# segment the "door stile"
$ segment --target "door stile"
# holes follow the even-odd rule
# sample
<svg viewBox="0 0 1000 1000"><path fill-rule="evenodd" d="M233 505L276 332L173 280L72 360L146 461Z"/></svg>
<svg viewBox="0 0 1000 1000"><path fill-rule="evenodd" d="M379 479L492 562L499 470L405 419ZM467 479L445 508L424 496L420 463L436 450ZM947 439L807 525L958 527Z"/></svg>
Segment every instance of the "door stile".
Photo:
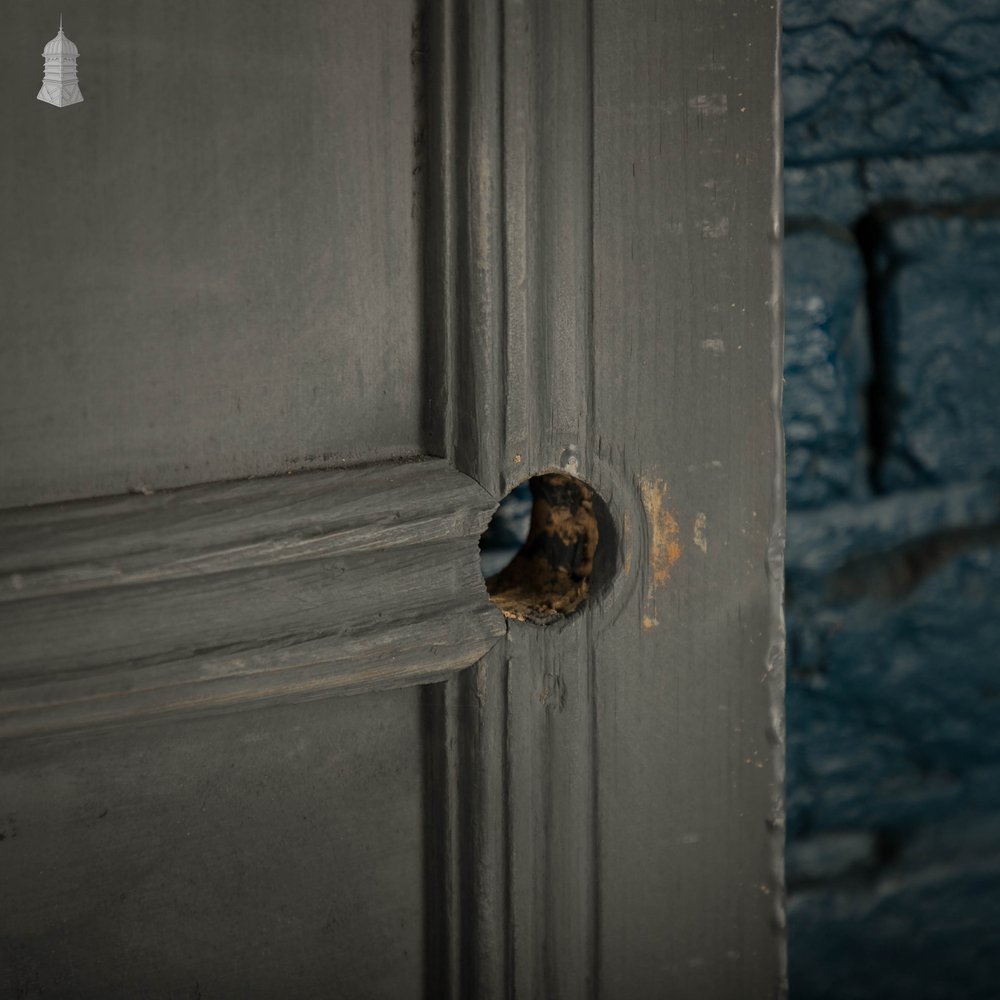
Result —
<svg viewBox="0 0 1000 1000"><path fill-rule="evenodd" d="M462 221L455 227L456 325L449 333L439 326L434 356L453 346L444 383L455 387L448 399L454 438L443 445L459 469L479 480L498 499L518 482L542 471L568 471L598 486L616 510L627 497L615 474L597 458L592 436L591 237L592 174L591 11L589 3L542 4L458 5L436 13L437 44L456 48L432 64L455 65L455 93L466 95L429 111L428 119L454 123L455 165L430 170L438 182L437 214ZM588 996L594 993L598 913L592 620L597 604L566 625L541 630L511 622L507 639L474 668L448 681L438 703L459 717L440 721L428 739L450 745L447 733L461 733L450 769L478 771L484 786L451 813L461 854L451 911L463 944L451 950L464 967L449 980L462 996ZM464 901L486 895L501 877L507 882L508 906L478 907L478 920L461 919ZM427 300L444 293L438 264ZM504 732L505 740L478 741L467 734ZM510 776L506 781L484 780L498 769ZM480 697L467 696L473 675ZM486 855L476 852L475 843L491 845ZM446 188L450 169L456 187Z"/></svg>
<svg viewBox="0 0 1000 1000"><path fill-rule="evenodd" d="M777 4L602 2L594 7L594 254L595 428L599 438L622 450L621 474L639 496L643 512L639 586L616 620L597 635L601 882L600 987L604 996L769 997L784 994L783 880L781 871L784 678L780 564L784 513L780 411L781 294L779 15Z"/></svg>
<svg viewBox="0 0 1000 1000"><path fill-rule="evenodd" d="M450 435L441 449L497 499L528 476L554 470L579 476L599 492L612 514L612 581L573 617L545 628L508 620L506 641L475 668L446 682L442 703L452 718L435 733L504 732L506 781L455 806L453 840L463 857L452 891L460 900L507 873L509 905L492 909L492 924L455 922L456 995L529 997L774 996L784 991L782 882L783 642L780 563L783 533L780 409L780 153L776 7L740 7L718 0L693 12L683 3L510 3L449 5L455 30L439 41L453 46L455 98L441 110L455 132L451 187L444 192L453 223L454 324L436 349L446 354ZM461 697L473 674L486 669L485 698ZM496 770L499 762L465 754L463 764Z"/></svg>
<svg viewBox="0 0 1000 1000"><path fill-rule="evenodd" d="M501 639L476 665L452 676L446 682L425 687L424 706L427 740L428 892L427 969L425 995L435 997L501 997L509 995L510 950L512 946L510 903L508 724L506 709L507 666L505 644Z"/></svg>
<svg viewBox="0 0 1000 1000"><path fill-rule="evenodd" d="M610 494L598 467L593 429L592 242L592 10L589 1L557 4L511 3L505 6L504 57L504 140L508 339L505 382L508 387L506 451L499 459L505 488L528 476L553 470L575 475ZM595 683L592 632L602 608L596 599L566 623L542 627L509 621L508 665L512 926L512 982L516 996L595 997L598 923L597 763L594 706Z"/></svg>

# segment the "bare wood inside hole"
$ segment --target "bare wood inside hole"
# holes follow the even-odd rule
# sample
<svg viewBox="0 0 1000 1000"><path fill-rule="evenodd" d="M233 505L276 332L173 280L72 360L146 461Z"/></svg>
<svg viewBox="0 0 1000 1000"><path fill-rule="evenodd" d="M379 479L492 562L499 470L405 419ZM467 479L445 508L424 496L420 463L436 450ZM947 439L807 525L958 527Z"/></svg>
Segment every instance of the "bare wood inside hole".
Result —
<svg viewBox="0 0 1000 1000"><path fill-rule="evenodd" d="M594 559L599 539L599 530L593 490L578 478L559 473L550 473L530 479L533 503L529 532L524 544L513 560L499 573L487 579L486 584L493 601L508 618L542 624L570 615L580 607L590 594Z"/></svg>

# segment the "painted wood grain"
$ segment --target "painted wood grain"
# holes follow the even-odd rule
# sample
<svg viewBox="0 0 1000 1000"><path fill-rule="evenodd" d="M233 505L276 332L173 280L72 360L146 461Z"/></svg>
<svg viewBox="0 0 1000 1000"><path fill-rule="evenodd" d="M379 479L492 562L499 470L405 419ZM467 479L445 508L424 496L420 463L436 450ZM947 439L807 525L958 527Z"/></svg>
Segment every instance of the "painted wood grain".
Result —
<svg viewBox="0 0 1000 1000"><path fill-rule="evenodd" d="M615 996L767 997L785 991L782 845L784 640L781 617L784 498L780 420L781 348L779 9L776 4L715 1L703 4L596 3L594 10L594 254L595 436L616 448L621 469L640 492L648 534L641 547L641 579L632 606L596 638L602 927L599 948L605 990Z"/></svg>
<svg viewBox="0 0 1000 1000"><path fill-rule="evenodd" d="M8 735L176 712L423 682L473 663L503 631L499 612L489 603L478 567L478 538L495 504L481 488L439 459L194 487L175 491L0 511L0 732Z"/></svg>
<svg viewBox="0 0 1000 1000"><path fill-rule="evenodd" d="M434 350L450 361L440 396L451 408L438 427L440 451L498 496L529 475L553 469L581 476L602 493L616 526L608 582L579 615L548 628L508 621L508 641L470 671L447 682L437 742L450 732L505 733L503 744L491 740L469 816L451 815L454 855L441 891L452 896L451 914L496 882L506 884L505 903L463 924L452 917L443 996L743 997L780 995L785 990L782 869L783 692L781 363L778 12L776 5L578 2L532 5L508 1L482 8L455 3L441 46L452 46L453 88L441 87L439 115L452 123L455 164L439 195L453 225L448 269L461 317L440 333ZM473 764L474 747L437 761L445 777ZM470 842L489 846L463 863Z"/></svg>
<svg viewBox="0 0 1000 1000"><path fill-rule="evenodd" d="M419 995L424 931L420 687L224 715L179 719L0 743L0 874L4 904L0 909L0 995L15 1000L53 996L77 1000L207 998L335 997L388 1000Z"/></svg>
<svg viewBox="0 0 1000 1000"><path fill-rule="evenodd" d="M124 6L116 0L93 0L77 12L65 11L66 30L79 47L83 104L58 110L35 100L42 74L41 48L55 32L61 8L20 5L6 10L7 57L0 64L0 92L12 95L0 123L0 147L18 152L0 160L0 188L17 194L0 202L0 507L120 493L144 486L161 489L201 482L389 459L421 452L420 196L414 167L420 115L419 68L412 58L418 3L398 0L300 0L280 5L267 0L149 0Z"/></svg>

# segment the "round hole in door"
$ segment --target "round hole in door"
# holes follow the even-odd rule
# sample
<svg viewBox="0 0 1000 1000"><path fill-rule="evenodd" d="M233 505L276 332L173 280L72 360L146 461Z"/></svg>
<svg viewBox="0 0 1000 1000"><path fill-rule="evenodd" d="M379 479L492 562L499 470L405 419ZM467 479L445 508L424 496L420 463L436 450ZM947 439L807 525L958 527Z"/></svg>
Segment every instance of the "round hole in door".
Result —
<svg viewBox="0 0 1000 1000"><path fill-rule="evenodd" d="M589 599L601 591L610 578L614 560L614 531L608 507L598 493L582 480L564 473L548 473L535 476L519 485L503 499L480 540L482 570L491 599L507 617L537 624L550 624L574 614Z"/></svg>

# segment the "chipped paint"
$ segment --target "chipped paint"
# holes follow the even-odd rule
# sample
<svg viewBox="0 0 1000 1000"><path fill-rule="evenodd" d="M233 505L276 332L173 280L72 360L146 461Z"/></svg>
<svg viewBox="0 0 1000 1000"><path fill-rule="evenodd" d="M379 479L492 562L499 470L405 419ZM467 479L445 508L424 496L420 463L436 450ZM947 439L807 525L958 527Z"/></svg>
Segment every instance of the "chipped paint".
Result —
<svg viewBox="0 0 1000 1000"><path fill-rule="evenodd" d="M659 624L656 614L655 592L667 583L670 577L670 570L680 557L683 550L680 540L680 531L676 515L665 505L670 493L667 485L662 479L650 480L641 479L639 485L650 528L649 576L646 590L643 623L644 629L651 629Z"/></svg>
<svg viewBox="0 0 1000 1000"><path fill-rule="evenodd" d="M724 216L716 219L708 220L700 220L701 236L711 239L719 239L726 238L729 234L729 221L728 217Z"/></svg>
<svg viewBox="0 0 1000 1000"><path fill-rule="evenodd" d="M538 693L539 702L552 711L560 712L564 710L566 699L566 684L559 674L549 672L544 675L542 688Z"/></svg>
<svg viewBox="0 0 1000 1000"><path fill-rule="evenodd" d="M687 102L688 109L706 117L718 117L726 115L728 108L728 94L723 93L719 94L703 94L690 98Z"/></svg>
<svg viewBox="0 0 1000 1000"><path fill-rule="evenodd" d="M693 539L694 543L702 552L707 554L708 544L706 532L707 522L707 515L703 512L698 512L694 518Z"/></svg>

